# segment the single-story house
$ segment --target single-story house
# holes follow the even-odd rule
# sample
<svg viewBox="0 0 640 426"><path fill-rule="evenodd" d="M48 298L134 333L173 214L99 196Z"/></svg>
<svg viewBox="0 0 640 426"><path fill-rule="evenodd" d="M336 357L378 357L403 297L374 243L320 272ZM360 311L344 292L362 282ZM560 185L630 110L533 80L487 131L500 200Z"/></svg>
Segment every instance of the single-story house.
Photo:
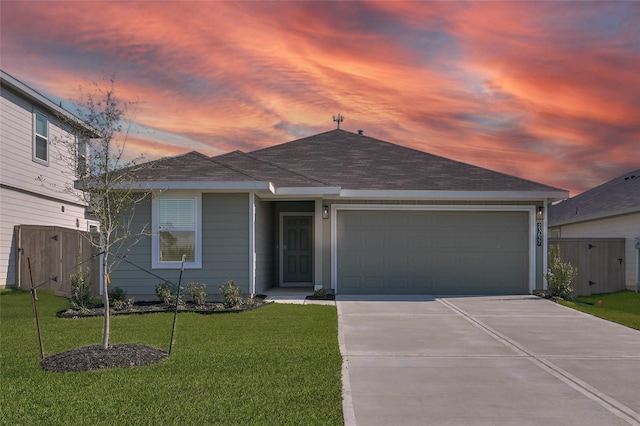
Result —
<svg viewBox="0 0 640 426"><path fill-rule="evenodd" d="M603 184L549 207L548 220L550 236L554 238L625 238L625 284L628 289L634 290L638 288L640 280L640 169L623 174Z"/></svg>
<svg viewBox="0 0 640 426"><path fill-rule="evenodd" d="M343 294L527 294L545 287L546 254L546 208L550 202L568 197L567 191L419 151L356 133L338 129L247 153L236 151L213 157L194 152L150 162L137 173L133 188L153 193L147 202L136 207L136 221L152 224L152 236L135 246L127 256L128 263L123 263L111 274L112 282L136 297L152 296L159 279L139 269L145 269L175 282L179 275L181 254L187 253L183 282L195 281L205 283L213 294L227 279L233 279L246 293L259 294L272 287L294 287L323 288Z"/></svg>

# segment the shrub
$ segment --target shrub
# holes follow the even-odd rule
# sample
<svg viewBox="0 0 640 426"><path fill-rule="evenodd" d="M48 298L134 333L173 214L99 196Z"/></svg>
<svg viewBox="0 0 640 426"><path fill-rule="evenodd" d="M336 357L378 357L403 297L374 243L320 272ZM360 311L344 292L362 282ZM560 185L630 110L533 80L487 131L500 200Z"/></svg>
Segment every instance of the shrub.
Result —
<svg viewBox="0 0 640 426"><path fill-rule="evenodd" d="M167 304L171 303L172 299L171 292L171 286L169 283L165 282L164 283L160 283L157 285L155 290L158 297L160 301L166 304Z"/></svg>
<svg viewBox="0 0 640 426"><path fill-rule="evenodd" d="M117 301L125 301L127 295L126 291L119 287L115 287L109 291L109 300L112 304Z"/></svg>
<svg viewBox="0 0 640 426"><path fill-rule="evenodd" d="M192 300L197 307L205 306L207 297L206 288L206 284L202 283L202 284L195 282L189 282L187 286L188 290L190 293Z"/></svg>
<svg viewBox="0 0 640 426"><path fill-rule="evenodd" d="M548 271L545 277L547 279L549 286L550 296L565 299L573 292L572 283L577 275L577 270L570 262L562 262L560 246L549 245L549 260Z"/></svg>
<svg viewBox="0 0 640 426"><path fill-rule="evenodd" d="M114 287L109 293L109 297L110 303L114 310L118 310L129 309L133 307L134 303L134 297L127 299L127 295L126 291L119 287Z"/></svg>
<svg viewBox="0 0 640 426"><path fill-rule="evenodd" d="M113 309L119 311L119 310L132 309L134 305L134 298L132 297L126 300L117 299L113 301Z"/></svg>
<svg viewBox="0 0 640 426"><path fill-rule="evenodd" d="M219 287L219 292L223 295L224 299L224 306L227 308L236 308L242 305L242 297L241 288L235 284L233 280L229 280L224 284Z"/></svg>
<svg viewBox="0 0 640 426"><path fill-rule="evenodd" d="M91 301L92 297L90 285L87 281L88 275L88 269L79 266L76 273L71 274L70 278L71 280L71 304L74 309L86 310L92 306L92 302Z"/></svg>

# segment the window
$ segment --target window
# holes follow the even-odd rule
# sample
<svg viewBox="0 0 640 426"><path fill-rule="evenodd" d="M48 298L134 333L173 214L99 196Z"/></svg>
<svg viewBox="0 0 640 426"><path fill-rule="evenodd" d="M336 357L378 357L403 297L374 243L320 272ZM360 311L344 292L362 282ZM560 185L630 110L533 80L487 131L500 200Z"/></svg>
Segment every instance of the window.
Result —
<svg viewBox="0 0 640 426"><path fill-rule="evenodd" d="M80 136L77 140L77 149L76 168L77 176L82 177L86 175L88 171L87 152L87 145L88 145L86 137Z"/></svg>
<svg viewBox="0 0 640 426"><path fill-rule="evenodd" d="M35 112L34 116L34 129L33 152L33 160L44 164L48 164L48 118L44 115L38 112Z"/></svg>
<svg viewBox="0 0 640 426"><path fill-rule="evenodd" d="M185 194L155 196L153 202L153 260L152 264L154 268L180 268L182 257L185 254L185 267L194 268L201 268L201 226L200 213L201 195Z"/></svg>

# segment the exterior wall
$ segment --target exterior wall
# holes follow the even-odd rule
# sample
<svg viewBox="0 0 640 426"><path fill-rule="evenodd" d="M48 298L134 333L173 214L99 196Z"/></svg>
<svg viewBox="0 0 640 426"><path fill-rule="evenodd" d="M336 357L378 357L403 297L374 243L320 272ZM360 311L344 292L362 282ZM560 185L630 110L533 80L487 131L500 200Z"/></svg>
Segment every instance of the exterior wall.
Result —
<svg viewBox="0 0 640 426"><path fill-rule="evenodd" d="M276 264L275 263L275 240L276 236L275 229L275 222L274 207L272 203L260 199L255 197L256 213L255 245L256 253L256 293L260 294L269 288L275 285Z"/></svg>
<svg viewBox="0 0 640 426"><path fill-rule="evenodd" d="M636 247L636 242L640 237L640 213L636 213L617 217L584 222L559 226L554 226L554 229L560 228L560 238L596 237L625 238L625 284L628 289L635 290L637 284L640 280L639 273L639 251Z"/></svg>
<svg viewBox="0 0 640 426"><path fill-rule="evenodd" d="M62 149L55 141L70 137L68 133L61 129L54 113L34 105L3 86L1 100L0 129L0 157L1 161L0 174L0 179L3 185L72 202L78 202L74 196L63 193L50 187L54 185L58 188L62 188L75 178L75 172L56 159L58 157L57 150ZM33 111L40 111L48 117L49 123L49 165L33 162ZM49 185L43 186L37 179L41 175Z"/></svg>
<svg viewBox="0 0 640 426"><path fill-rule="evenodd" d="M327 205L330 209L333 204L367 204L390 205L450 205L454 206L467 205L471 206L475 205L514 206L542 206L542 203L538 201L521 201L517 202L497 201L476 202L472 201L456 201L426 200L422 201L406 200L380 200L340 199L328 199L323 201L323 205ZM333 288L332 275L332 259L331 251L332 247L331 234L331 225L335 218L332 214L329 219L322 219L322 234L323 246L321 247L322 253L322 283L324 288L328 289ZM535 255L534 274L535 278L534 287L536 290L543 289L544 281L546 248L544 243L540 246L536 246ZM543 225L543 232L546 232L546 227Z"/></svg>
<svg viewBox="0 0 640 426"><path fill-rule="evenodd" d="M207 284L207 292L212 295L218 293L218 286L231 279L242 288L244 293L249 293L249 255L248 251L249 231L249 217L248 194L225 194L203 193L202 198L202 269L185 269L182 276L182 283L184 287L191 281ZM120 287L137 300L152 300L156 299L155 286L163 280L122 261L111 275L112 285ZM127 255L127 260L150 272L174 283L179 281L180 269L151 268L152 238L149 236L137 244ZM151 197L136 207L135 222L139 226L151 223Z"/></svg>
<svg viewBox="0 0 640 426"><path fill-rule="evenodd" d="M12 286L16 285L15 262L15 243L12 229L16 225L36 225L57 226L76 229L76 219L81 230L87 230L89 224L85 219L84 209L75 197L52 189L52 184L61 189L73 179L74 171L56 161L56 149L54 141L69 136L66 132L60 128L54 114L46 108L41 108L11 89L3 85L0 100L0 246L0 287ZM36 109L46 115L49 121L49 165L33 162L33 113ZM41 175L48 184L44 187L37 179Z"/></svg>
<svg viewBox="0 0 640 426"><path fill-rule="evenodd" d="M75 224L79 224L79 229L85 231L89 230L89 225L93 223L84 218L84 208L77 205L43 198L5 188L0 188L0 287L12 287L17 285L16 266L16 251L14 229L14 225L39 225L56 226L73 229L77 229Z"/></svg>

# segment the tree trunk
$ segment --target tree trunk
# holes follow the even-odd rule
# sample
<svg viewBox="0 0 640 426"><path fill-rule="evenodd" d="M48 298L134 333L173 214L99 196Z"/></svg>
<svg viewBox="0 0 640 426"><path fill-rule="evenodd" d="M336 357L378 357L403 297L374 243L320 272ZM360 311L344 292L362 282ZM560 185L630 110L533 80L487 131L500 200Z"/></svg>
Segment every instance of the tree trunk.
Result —
<svg viewBox="0 0 640 426"><path fill-rule="evenodd" d="M103 255L103 302L104 310L103 333L102 348L106 350L109 346L110 328L110 313L109 298L108 291L110 278L107 267L108 263L108 256L106 252Z"/></svg>

